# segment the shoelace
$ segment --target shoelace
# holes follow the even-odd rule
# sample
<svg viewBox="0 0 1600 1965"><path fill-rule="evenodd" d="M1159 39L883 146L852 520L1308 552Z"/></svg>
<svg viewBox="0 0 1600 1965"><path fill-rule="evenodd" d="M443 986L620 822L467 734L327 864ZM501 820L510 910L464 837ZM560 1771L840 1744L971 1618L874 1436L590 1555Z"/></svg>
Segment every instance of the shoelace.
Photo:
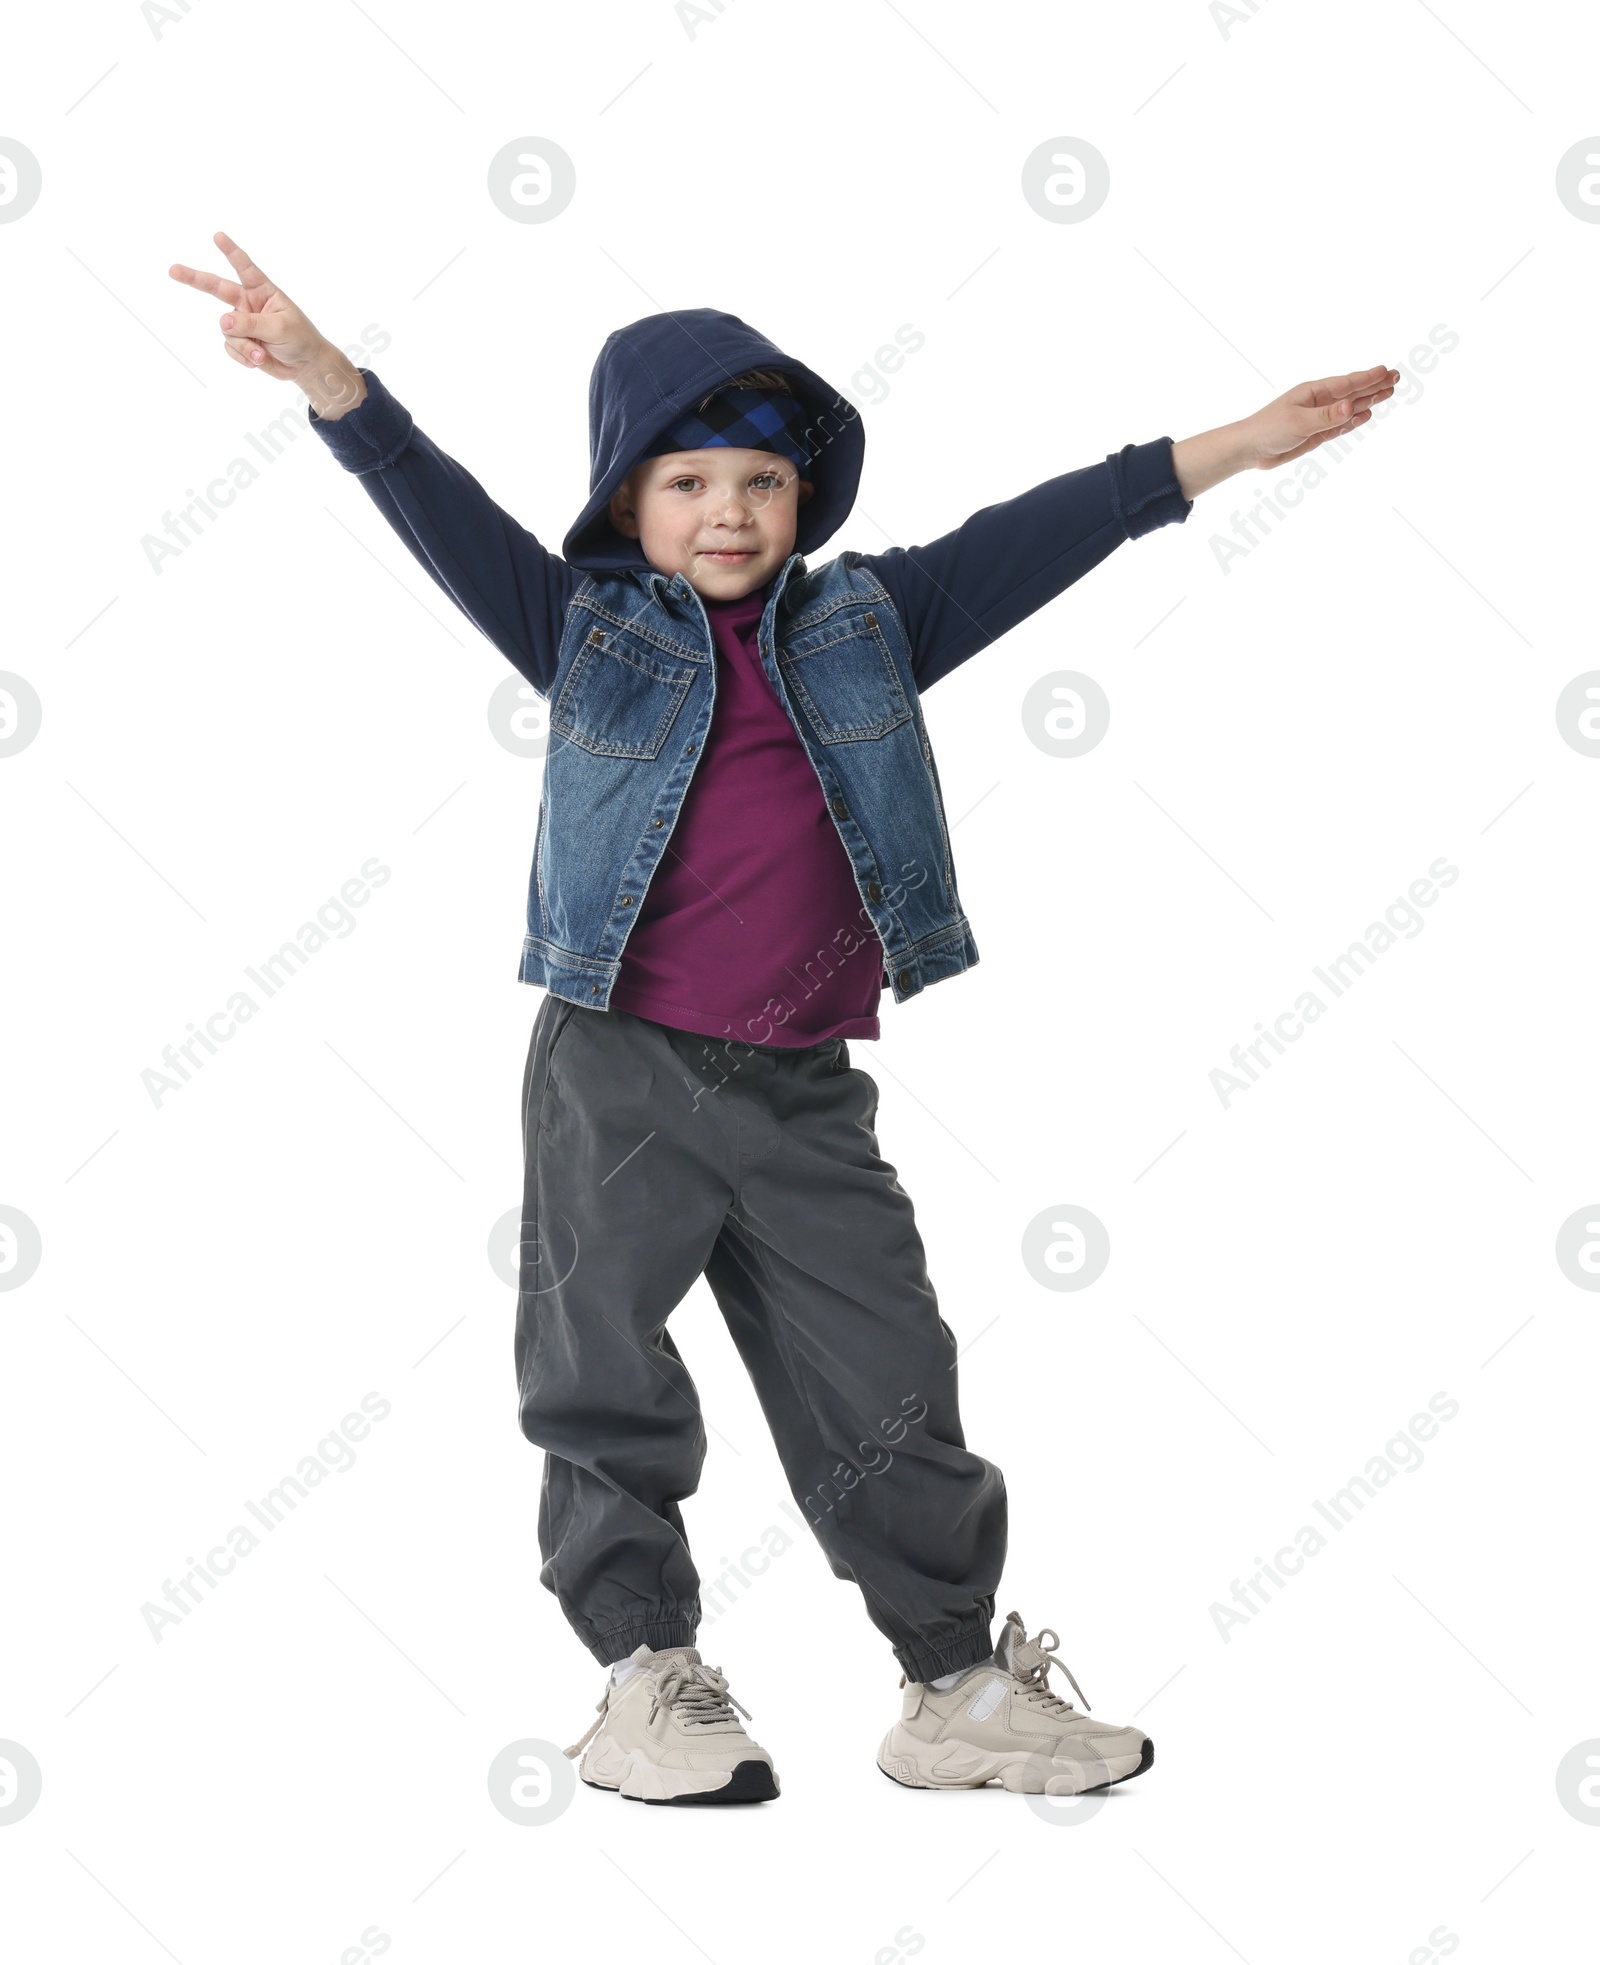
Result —
<svg viewBox="0 0 1600 1965"><path fill-rule="evenodd" d="M1065 1661L1057 1656L1060 1640L1054 1629L1044 1627L1030 1639L1026 1635L1019 1617L1013 1612L1008 1615L1007 1626L1016 1625L1017 1636L1011 1640L1008 1655L1009 1669L1024 1698L1044 1711L1056 1715L1073 1710L1072 1702L1064 1700L1049 1688L1049 1672L1052 1665L1058 1666L1082 1702L1085 1712L1093 1710ZM911 1681L903 1672L898 1683L903 1688Z"/></svg>
<svg viewBox="0 0 1600 1965"><path fill-rule="evenodd" d="M1092 1709L1065 1661L1057 1656L1060 1642L1058 1634L1052 1628L1044 1627L1032 1637L1013 1643L1010 1654L1012 1675L1022 1684L1024 1699L1054 1716L1073 1710L1072 1703L1056 1694L1049 1686L1049 1673L1052 1665L1059 1667L1088 1712Z"/></svg>
<svg viewBox="0 0 1600 1965"><path fill-rule="evenodd" d="M734 1711L750 1718L749 1714L730 1694L726 1677L718 1668L676 1660L661 1676L654 1686L649 1718L653 1718L658 1709L665 1707L682 1715L686 1723L707 1725L733 1721Z"/></svg>
<svg viewBox="0 0 1600 1965"><path fill-rule="evenodd" d="M725 1675L718 1668L676 1659L663 1670L653 1684L648 1721L663 1707L680 1715L688 1725L710 1725L732 1721L735 1710L747 1718L751 1715L731 1695ZM576 1757L603 1726L613 1692L622 1689L609 1682L596 1709L598 1716L580 1740L564 1750L565 1757Z"/></svg>

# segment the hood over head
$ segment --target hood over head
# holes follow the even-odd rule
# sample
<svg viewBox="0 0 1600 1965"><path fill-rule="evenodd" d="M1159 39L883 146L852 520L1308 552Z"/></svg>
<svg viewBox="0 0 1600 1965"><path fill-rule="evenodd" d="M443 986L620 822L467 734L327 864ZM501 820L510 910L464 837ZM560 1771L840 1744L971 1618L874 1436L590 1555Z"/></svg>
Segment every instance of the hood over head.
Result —
<svg viewBox="0 0 1600 1965"><path fill-rule="evenodd" d="M640 541L620 534L610 522L607 504L635 464L649 455L655 439L716 386L754 368L778 368L787 375L804 408L805 444L811 460L800 472L814 491L799 507L794 551L808 555L831 537L853 506L864 456L864 429L856 405L737 316L705 307L645 317L609 334L594 365L589 388L591 487L589 500L563 541L562 556L575 566L595 572L650 565Z"/></svg>

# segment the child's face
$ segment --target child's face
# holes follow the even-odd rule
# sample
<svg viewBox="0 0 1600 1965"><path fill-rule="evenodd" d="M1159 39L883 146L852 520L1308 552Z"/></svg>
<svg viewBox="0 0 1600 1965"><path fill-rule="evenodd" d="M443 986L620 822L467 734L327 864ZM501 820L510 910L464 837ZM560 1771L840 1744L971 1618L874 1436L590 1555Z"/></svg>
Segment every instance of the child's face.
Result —
<svg viewBox="0 0 1600 1965"><path fill-rule="evenodd" d="M713 448L664 454L637 465L609 502L610 517L620 533L639 539L649 564L667 574L681 573L704 599L735 600L763 586L793 553L799 505L813 493L792 462L765 450Z"/></svg>

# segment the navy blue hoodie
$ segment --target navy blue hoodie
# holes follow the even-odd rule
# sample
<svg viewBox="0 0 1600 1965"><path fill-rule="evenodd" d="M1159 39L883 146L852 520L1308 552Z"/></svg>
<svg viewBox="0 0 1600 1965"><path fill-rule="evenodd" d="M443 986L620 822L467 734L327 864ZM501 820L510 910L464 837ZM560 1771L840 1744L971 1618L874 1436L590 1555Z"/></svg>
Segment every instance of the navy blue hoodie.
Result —
<svg viewBox="0 0 1600 1965"><path fill-rule="evenodd" d="M555 555L492 499L477 481L425 435L373 370L363 370L369 393L360 405L334 421L311 414L310 423L344 467L360 475L369 495L426 572L538 691L546 694L555 675L566 607L585 571L647 566L639 541L617 534L604 509L611 495L661 432L719 382L758 366L784 369L806 408L813 458L805 473L815 491L799 509L795 551L811 555L839 529L854 503L865 446L860 414L847 398L738 317L710 308L648 316L610 334L596 362L589 387L590 497ZM1122 449L981 510L928 544L856 556L886 587L908 632L918 690L925 689L1061 593L1123 542L1188 516L1191 509L1174 477L1169 437Z"/></svg>

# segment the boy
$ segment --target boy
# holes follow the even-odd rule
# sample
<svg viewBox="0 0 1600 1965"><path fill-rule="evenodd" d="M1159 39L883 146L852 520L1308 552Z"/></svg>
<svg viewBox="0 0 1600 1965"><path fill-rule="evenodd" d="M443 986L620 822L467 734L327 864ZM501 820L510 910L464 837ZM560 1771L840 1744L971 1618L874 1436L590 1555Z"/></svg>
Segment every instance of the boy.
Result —
<svg viewBox="0 0 1600 1965"><path fill-rule="evenodd" d="M671 1311L703 1272L750 1373L791 1485L836 1575L855 1582L902 1668L903 1710L878 1749L879 1768L903 1785L1078 1794L1144 1772L1154 1747L1139 1729L1091 1720L1051 1687L1055 1632L1028 1634L1014 1612L990 1639L1007 1526L1001 1472L966 1447L958 1411L954 1334L939 1315L911 1205L875 1139L877 1085L850 1062L848 1040L877 1038L881 983L900 1001L976 963L919 696L1132 538L1187 517L1198 492L1247 467L1276 467L1367 421L1399 376L1385 366L1297 387L1246 420L1186 440L1137 444L980 512L929 546L806 563L851 510L865 442L854 406L737 317L706 308L646 317L608 337L590 380L591 496L555 557L423 434L373 371L354 367L222 232L237 282L175 265L171 276L222 298L229 357L303 388L316 432L363 485L419 563L550 704L550 729L519 979L543 987L523 1081L524 1251L514 1349L523 1433L546 1451L539 1520L543 1581L609 1678L581 1752L584 1781L635 1799L686 1806L777 1796L773 1757L746 1734L726 1678L695 1649L699 1588L678 1505L697 1488L706 1442L694 1386L665 1327Z"/></svg>

